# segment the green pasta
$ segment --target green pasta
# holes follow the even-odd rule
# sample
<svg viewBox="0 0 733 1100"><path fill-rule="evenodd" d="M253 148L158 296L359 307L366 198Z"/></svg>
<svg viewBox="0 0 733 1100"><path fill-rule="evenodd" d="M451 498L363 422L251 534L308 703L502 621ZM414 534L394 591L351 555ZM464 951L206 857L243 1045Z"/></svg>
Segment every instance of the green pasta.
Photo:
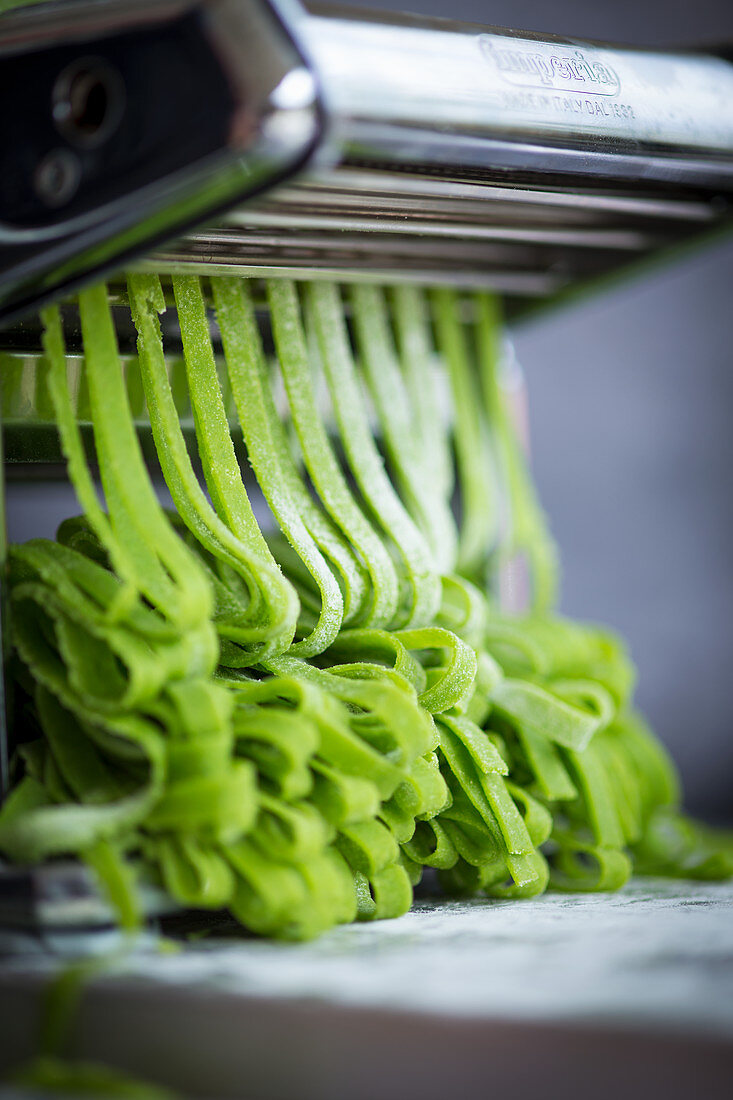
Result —
<svg viewBox="0 0 733 1100"><path fill-rule="evenodd" d="M168 348L159 320L167 305L159 276L134 274L127 283L130 316L138 335L138 357L122 362L104 285L78 295L85 364L74 396L58 309L43 313L45 357L37 379L53 411L81 514L62 523L56 540L35 540L8 551L13 690L23 723L14 759L14 787L0 811L0 850L10 861L33 862L64 854L86 860L126 929L141 922L140 882L155 882L178 907L226 912L250 932L296 940L316 936L339 923L400 916L426 868L433 868L447 894L521 898L551 890L617 890L632 872L719 878L733 874L731 839L693 823L679 811L679 784L668 755L633 708L634 671L622 643L604 630L567 621L555 613L556 553L535 494L502 381L500 306L489 295L327 284L174 276L171 285L183 346ZM502 571L520 556L529 566L532 597L524 614L509 614L499 605ZM146 412L174 511L160 507L134 424ZM91 423L102 488L95 486L76 419L82 403ZM275 354L269 359L257 311L266 301ZM271 513L260 518L247 489L254 477ZM196 453L188 445L179 419L191 409ZM51 1050L39 1078L64 1075Z"/></svg>

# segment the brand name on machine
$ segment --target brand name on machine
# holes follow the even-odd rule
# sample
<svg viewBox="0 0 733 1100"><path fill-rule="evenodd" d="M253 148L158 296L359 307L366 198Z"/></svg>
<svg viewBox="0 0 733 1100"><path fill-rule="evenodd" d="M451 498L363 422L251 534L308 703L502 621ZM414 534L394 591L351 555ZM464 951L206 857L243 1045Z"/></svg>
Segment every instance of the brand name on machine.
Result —
<svg viewBox="0 0 733 1100"><path fill-rule="evenodd" d="M530 44L501 40L501 45L493 36L480 35L479 44L484 57L491 62L507 82L517 85L611 96L618 93L621 86L619 77L611 66L589 56L578 48L569 54L556 52L549 46L542 49L528 48Z"/></svg>

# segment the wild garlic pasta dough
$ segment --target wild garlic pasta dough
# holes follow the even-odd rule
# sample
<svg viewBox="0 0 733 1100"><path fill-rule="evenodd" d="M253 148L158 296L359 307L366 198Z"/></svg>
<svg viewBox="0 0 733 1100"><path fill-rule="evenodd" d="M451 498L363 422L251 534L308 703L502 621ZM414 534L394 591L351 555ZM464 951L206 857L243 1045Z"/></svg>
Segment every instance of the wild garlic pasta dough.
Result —
<svg viewBox="0 0 733 1100"><path fill-rule="evenodd" d="M48 384L62 446L82 514L62 523L56 538L10 547L11 672L18 729L14 787L0 814L0 851L18 863L72 854L91 865L125 926L140 921L139 883L153 881L180 906L227 911L250 932L295 939L312 937L340 922L404 914L425 868L435 868L446 893L521 898L546 890L612 890L636 872L721 878L733 872L731 844L681 815L677 779L669 758L633 707L633 670L623 644L607 631L570 622L556 614L557 560L501 383L499 306L490 295L318 283L136 274L129 276L125 307L137 332L138 357L122 365L106 286L83 291L77 299L84 349L82 386L71 377L58 308L43 312ZM160 504L138 440L130 398L133 384L142 389L158 460L175 508L169 513ZM503 569L520 560L528 570L532 598L523 615L504 614L496 598ZM91 422L101 493L92 474L77 418L82 391ZM181 344L166 347L159 318L175 309ZM251 499L254 482L270 513L261 525Z"/></svg>

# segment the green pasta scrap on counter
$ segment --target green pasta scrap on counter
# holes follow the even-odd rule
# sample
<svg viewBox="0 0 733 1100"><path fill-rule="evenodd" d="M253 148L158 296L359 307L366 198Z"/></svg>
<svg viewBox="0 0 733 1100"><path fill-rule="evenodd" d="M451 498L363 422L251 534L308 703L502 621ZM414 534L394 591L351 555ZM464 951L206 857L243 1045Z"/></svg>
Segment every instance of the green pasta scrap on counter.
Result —
<svg viewBox="0 0 733 1100"><path fill-rule="evenodd" d="M154 882L185 909L226 910L249 932L292 939L310 938L339 923L401 915L426 868L434 868L446 893L521 899L550 888L576 891L617 890L633 872L721 878L733 874L733 845L680 813L678 781L668 755L633 708L634 671L622 643L609 632L563 619L554 611L557 557L537 500L501 376L500 304L489 295L271 280L268 285L231 277L173 276L171 300L157 275L129 276L126 301L137 333L140 391L174 512L162 509L140 447L105 285L77 297L85 353L81 384L69 370L59 309L43 312L46 383L81 514L62 523L55 541L37 539L9 550L10 662L18 727L13 788L0 811L0 853L19 864L72 855L88 862L126 928L140 922L139 883ZM506 563L526 569L529 601L521 616L502 611L498 594ZM87 402L102 493L96 487L76 418L80 400ZM166 308L176 308L184 356L166 347L159 319ZM251 497L253 478L269 509L271 523L260 526ZM195 448L186 439L179 415L182 393L193 414ZM266 301L273 347L264 342L258 318Z"/></svg>

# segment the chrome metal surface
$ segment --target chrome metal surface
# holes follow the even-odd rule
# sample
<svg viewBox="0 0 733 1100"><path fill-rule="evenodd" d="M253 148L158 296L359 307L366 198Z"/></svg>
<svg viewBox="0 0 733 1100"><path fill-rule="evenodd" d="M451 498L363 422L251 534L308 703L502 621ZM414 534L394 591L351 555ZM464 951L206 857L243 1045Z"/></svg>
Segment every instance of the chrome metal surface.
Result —
<svg viewBox="0 0 733 1100"><path fill-rule="evenodd" d="M26 930L110 925L114 920L110 906L101 897L90 870L81 862L67 861L38 867L20 868L5 866L0 869L0 927Z"/></svg>
<svg viewBox="0 0 733 1100"><path fill-rule="evenodd" d="M0 321L4 321L93 276L292 174L321 142L322 118L315 81L279 13L284 0L68 0L64 3L42 4L0 16L0 92L4 104L0 124Z"/></svg>
<svg viewBox="0 0 733 1100"><path fill-rule="evenodd" d="M663 191L636 194L632 188L622 190L530 185L511 186L446 176L432 177L393 170L341 165L278 188L264 198L229 213L218 228L197 232L155 254L142 266L165 271L196 271L202 274L233 273L363 281L438 283L489 287L506 294L528 297L547 297L705 231L724 221L728 204L688 194L675 198Z"/></svg>
<svg viewBox="0 0 733 1100"><path fill-rule="evenodd" d="M505 170L616 178L716 185L733 179L733 64L703 54L668 54L598 45L501 29L383 13L341 11L315 6L299 29L321 78L329 110L347 159L394 161L407 165L474 167L483 172Z"/></svg>
<svg viewBox="0 0 733 1100"><path fill-rule="evenodd" d="M733 194L733 63L714 56L618 48L432 19L340 10L276 0L71 0L0 17L0 77L20 57L56 57L38 71L52 77L44 106L51 129L33 152L29 192L44 216L7 219L0 183L0 316L142 252L256 194L239 212L222 215L216 231L198 232L154 255L153 265L188 270L249 272L484 285L519 295L546 296L725 221ZM115 177L114 196L93 193L87 208L77 209L93 152L114 155L123 143L126 112L138 111L141 127L154 96L130 77L120 82L108 45L138 33L142 50L186 22L204 55L186 70L199 98L211 95L219 79L226 94L197 116L184 81L165 80L161 94L186 134L220 132L206 156L194 145L172 172L151 153L139 175ZM4 121L33 134L32 102ZM316 88L321 87L328 126L323 128ZM140 68L149 76L157 68L143 52ZM15 149L9 130L0 149ZM299 168L300 179L276 189ZM57 55L61 44L73 45L72 54Z"/></svg>
<svg viewBox="0 0 733 1100"><path fill-rule="evenodd" d="M86 865L78 861L66 860L30 867L16 867L0 864L0 929L26 930L30 932L93 929L113 926L116 922L114 910L104 896L94 875ZM151 917L177 911L178 907L157 886L144 882L141 886L145 912Z"/></svg>
<svg viewBox="0 0 733 1100"><path fill-rule="evenodd" d="M337 10L311 5L297 28L321 81L339 164L312 170L224 217L215 230L197 232L156 254L149 263L163 269L357 280L448 282L530 297L547 297L726 222L733 193L733 65L717 57L621 49L409 16Z"/></svg>
<svg viewBox="0 0 733 1100"><path fill-rule="evenodd" d="M640 217L664 218L674 221L707 222L715 217L715 211L705 200L691 201L608 191L582 192L575 188L566 191L558 187L545 189L482 183L472 180L463 181L444 175L437 178L409 173L341 166L337 171L324 171L292 184L279 185L271 196L276 208L307 212L318 208L333 212L342 208L376 214L422 214L429 216L449 211L465 219L474 216L512 219L512 208L521 206L524 217L553 220L558 216L575 221L595 221L600 216L617 215L622 225ZM224 220L235 225L245 217L240 210L233 210ZM258 209L269 209L269 199L260 199Z"/></svg>

